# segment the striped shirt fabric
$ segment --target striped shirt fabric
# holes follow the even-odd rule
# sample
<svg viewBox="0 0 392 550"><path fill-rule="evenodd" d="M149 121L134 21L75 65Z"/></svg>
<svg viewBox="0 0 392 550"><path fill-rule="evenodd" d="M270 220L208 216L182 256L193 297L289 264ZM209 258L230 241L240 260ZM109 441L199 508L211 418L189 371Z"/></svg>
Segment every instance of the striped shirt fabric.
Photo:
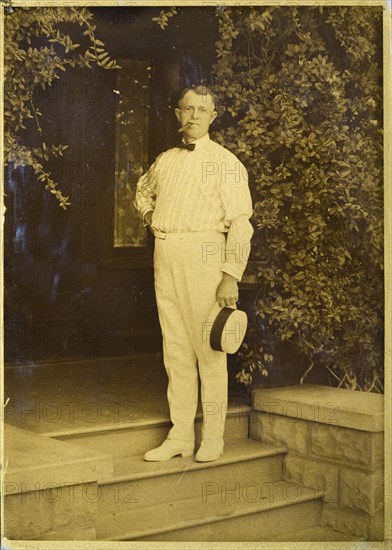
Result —
<svg viewBox="0 0 392 550"><path fill-rule="evenodd" d="M148 211L152 211L152 228L166 233L177 232L209 231L214 230L227 233L225 260L221 270L240 280L245 269L250 250L250 240L254 231L249 219L252 214L252 205L248 182L248 175L245 167L234 154L212 140L207 135L193 142L196 148L192 151L178 147L174 147L159 155L149 169L138 181L134 204L143 219Z"/></svg>

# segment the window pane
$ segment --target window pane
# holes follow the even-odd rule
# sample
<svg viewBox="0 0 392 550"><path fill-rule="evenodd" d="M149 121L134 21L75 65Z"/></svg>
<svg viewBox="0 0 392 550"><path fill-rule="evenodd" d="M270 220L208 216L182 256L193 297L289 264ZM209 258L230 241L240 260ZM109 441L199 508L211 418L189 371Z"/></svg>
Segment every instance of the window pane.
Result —
<svg viewBox="0 0 392 550"><path fill-rule="evenodd" d="M121 67L117 72L115 92L118 98L116 110L116 156L114 216L114 247L136 247L147 246L147 230L143 228L133 203L137 180L146 169L148 157L148 117L149 83L151 68L148 62L128 60L118 60Z"/></svg>

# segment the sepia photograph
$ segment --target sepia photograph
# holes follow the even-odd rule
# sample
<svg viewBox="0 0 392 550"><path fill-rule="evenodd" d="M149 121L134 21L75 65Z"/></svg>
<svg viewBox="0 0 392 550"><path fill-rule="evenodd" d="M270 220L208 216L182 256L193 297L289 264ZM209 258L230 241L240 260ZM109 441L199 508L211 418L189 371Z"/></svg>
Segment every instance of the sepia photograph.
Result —
<svg viewBox="0 0 392 550"><path fill-rule="evenodd" d="M41 1L1 0L2 213L1 549L237 549L388 549L392 541L390 325L391 151L390 101L391 3L383 0L217 2L213 1Z"/></svg>

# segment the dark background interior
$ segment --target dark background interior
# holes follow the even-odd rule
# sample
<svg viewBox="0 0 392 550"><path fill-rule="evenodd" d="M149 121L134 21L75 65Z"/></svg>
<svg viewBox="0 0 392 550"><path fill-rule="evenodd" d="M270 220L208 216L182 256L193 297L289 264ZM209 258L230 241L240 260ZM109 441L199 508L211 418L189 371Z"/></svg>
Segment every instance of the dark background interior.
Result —
<svg viewBox="0 0 392 550"><path fill-rule="evenodd" d="M70 69L47 91L37 93L36 100L43 114L42 123L46 144L61 143L69 145L62 160L50 163L49 168L63 193L70 196L71 206L64 212L55 199L36 179L30 169L9 167L6 172L5 283L5 357L7 364L24 364L34 361L66 360L79 358L124 355L145 350L160 349L161 338L154 296L152 263L153 241L150 235L147 247L120 250L113 248L114 201L115 113L117 97L114 92L116 71L93 67L89 70ZM150 163L162 151L175 144L178 139L177 126L173 111L175 97L182 88L202 81L209 82L215 54L216 24L212 11L203 7L180 8L178 14L164 31L151 20L161 9L141 7L137 8L92 8L97 26L96 34L113 58L148 61L152 68L150 95L148 150ZM34 134L29 132L28 143L34 142Z"/></svg>

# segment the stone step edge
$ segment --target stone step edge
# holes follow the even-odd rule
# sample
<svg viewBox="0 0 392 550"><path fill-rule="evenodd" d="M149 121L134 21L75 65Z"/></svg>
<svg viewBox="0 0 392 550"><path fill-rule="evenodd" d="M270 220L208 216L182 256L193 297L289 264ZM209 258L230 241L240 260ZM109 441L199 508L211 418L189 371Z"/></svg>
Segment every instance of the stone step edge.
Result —
<svg viewBox="0 0 392 550"><path fill-rule="evenodd" d="M271 542L325 542L330 544L338 542L350 542L367 541L364 537L354 535L344 532L340 532L328 526L317 524L317 525L303 529L293 530L288 531L285 536L280 535L272 539Z"/></svg>
<svg viewBox="0 0 392 550"><path fill-rule="evenodd" d="M152 357L157 358L162 358L163 354L161 350L151 351L146 350L122 355L114 355L91 357L77 357L61 360L57 358L53 359L44 359L36 361L35 364L34 369L44 367L53 366L60 367L73 365L72 366L78 365L83 366L86 364L100 364L110 362L119 362L143 359ZM27 362L22 364L9 362L4 362L4 369L12 369L31 368L31 363Z"/></svg>
<svg viewBox="0 0 392 550"><path fill-rule="evenodd" d="M113 457L106 453L85 448L81 446L55 440L39 434L4 423L4 451L5 465L3 471L3 479L6 483L3 487L5 495L16 494L22 494L32 491L36 491L45 484L49 483L51 487L57 487L95 482L101 477L108 477L113 475ZM57 485L53 480L60 480Z"/></svg>
<svg viewBox="0 0 392 550"><path fill-rule="evenodd" d="M228 456L223 455L218 461L208 462L196 462L193 458L192 466L189 468L189 458L181 458L181 463L172 459L164 463L150 463L146 462L146 472L131 472L124 474L114 474L107 478L101 479L97 482L100 486L104 485L164 476L219 467L254 460L282 456L287 454L287 448L283 446L273 445L247 439L240 439L238 440L228 440L225 444L225 449L242 444L249 448L246 453L244 450L237 456L232 454ZM159 470L154 469L147 471L147 464L159 464ZM138 457L132 457L132 460L142 459L142 455ZM256 445L261 447L256 451Z"/></svg>
<svg viewBox="0 0 392 550"><path fill-rule="evenodd" d="M113 424L104 424L98 427L93 427L89 428L83 427L76 428L72 430L64 430L62 431L39 433L44 436L59 439L65 439L77 436L88 436L111 432L112 433L124 431L140 431L146 429L151 429L163 427L171 427L171 420L167 418L163 419L147 419L134 422L125 422ZM226 417L228 419L238 416L249 416L252 409L250 405L240 405L228 409ZM202 421L202 413L198 412L194 420L199 423Z"/></svg>
<svg viewBox="0 0 392 550"><path fill-rule="evenodd" d="M166 524L156 528L149 528L126 532L119 535L105 536L105 540L111 541L134 540L153 535L195 527L207 524L217 523L223 521L234 518L242 517L259 513L264 513L276 509L288 507L312 501L316 502L321 500L325 494L321 491L318 491L316 496L315 491L301 486L302 494L297 500L291 502L280 497L267 504L260 504L248 503L231 510L229 513L216 513L219 508L219 503L214 503L214 514L206 514L193 519L170 521L169 517L176 516L174 507L178 507L183 511L185 507L196 510L200 507L200 497L192 497L188 499L182 499L171 503L170 516L168 513L168 503L143 508L144 513L147 514L149 509L154 509L160 519L160 521ZM113 515L107 516L102 515L99 519L101 525L106 521L108 524L108 531L110 531L110 522L113 518ZM134 513L127 511L120 513L118 517L125 517ZM290 483L282 481L273 483L282 486L289 486ZM169 516L167 521L165 515Z"/></svg>

